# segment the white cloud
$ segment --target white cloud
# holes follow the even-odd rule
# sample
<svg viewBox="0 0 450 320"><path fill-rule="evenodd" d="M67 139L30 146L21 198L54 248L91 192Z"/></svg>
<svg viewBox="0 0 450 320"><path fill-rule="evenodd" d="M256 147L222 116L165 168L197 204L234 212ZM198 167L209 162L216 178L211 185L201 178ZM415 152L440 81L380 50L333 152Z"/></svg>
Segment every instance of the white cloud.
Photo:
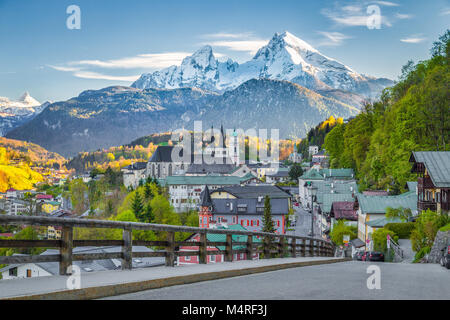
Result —
<svg viewBox="0 0 450 320"><path fill-rule="evenodd" d="M222 47L233 51L246 52L253 54L257 52L261 47L267 44L268 40L220 40L222 41L217 41L209 42L207 43L214 47Z"/></svg>
<svg viewBox="0 0 450 320"><path fill-rule="evenodd" d="M394 16L396 16L396 18L401 19L410 19L414 17L412 14L404 14L398 13Z"/></svg>
<svg viewBox="0 0 450 320"><path fill-rule="evenodd" d="M372 1L374 2L370 2L373 3L378 4L384 6L395 7L399 6L399 4L387 1Z"/></svg>
<svg viewBox="0 0 450 320"><path fill-rule="evenodd" d="M219 33L206 34L199 36L202 38L212 39L223 38L240 39L245 38L249 38L253 36L253 32L236 33L218 32Z"/></svg>
<svg viewBox="0 0 450 320"><path fill-rule="evenodd" d="M95 67L106 68L128 69L143 68L165 68L174 65L179 65L184 58L190 54L186 52L167 52L169 53L147 54L142 54L132 57L128 57L119 59L107 60L88 60L74 61L69 63L69 65L86 65Z"/></svg>
<svg viewBox="0 0 450 320"><path fill-rule="evenodd" d="M116 81L132 82L136 81L140 76L141 75L125 76L118 76L108 75L100 73L88 71L77 71L72 74L76 77L87 79L107 80Z"/></svg>
<svg viewBox="0 0 450 320"><path fill-rule="evenodd" d="M203 45L210 45L214 47L218 47L225 48L232 51L245 52L251 54L255 54L260 48L268 43L268 40L266 40L255 37L253 32L232 33L226 32L216 32L218 33L205 34L200 36L200 37L208 40L200 44Z"/></svg>
<svg viewBox="0 0 450 320"><path fill-rule="evenodd" d="M411 36L406 38L400 39L401 42L414 44L419 43L420 43L426 40L426 38L423 38L419 36L415 35Z"/></svg>
<svg viewBox="0 0 450 320"><path fill-rule="evenodd" d="M58 71L68 72L72 72L80 70L78 69L80 68L70 67L60 66L48 65L48 67L52 68Z"/></svg>
<svg viewBox="0 0 450 320"><path fill-rule="evenodd" d="M338 46L342 44L346 39L350 39L351 37L341 33L337 32L330 32L318 31L318 33L324 36L326 40L324 40L317 45L320 46Z"/></svg>
<svg viewBox="0 0 450 320"><path fill-rule="evenodd" d="M443 10L440 14L442 16L446 15L450 15L450 8L447 8Z"/></svg>

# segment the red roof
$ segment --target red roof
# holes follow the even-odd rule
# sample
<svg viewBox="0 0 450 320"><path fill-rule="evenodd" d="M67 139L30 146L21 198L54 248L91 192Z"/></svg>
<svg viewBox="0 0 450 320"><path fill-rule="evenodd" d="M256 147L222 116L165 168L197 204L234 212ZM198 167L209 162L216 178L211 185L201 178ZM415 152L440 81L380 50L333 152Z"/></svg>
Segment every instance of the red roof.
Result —
<svg viewBox="0 0 450 320"><path fill-rule="evenodd" d="M53 196L52 195L42 194L38 194L36 197L36 199L53 199Z"/></svg>
<svg viewBox="0 0 450 320"><path fill-rule="evenodd" d="M9 237L7 238L12 237L13 237L13 233L0 233L0 237Z"/></svg>
<svg viewBox="0 0 450 320"><path fill-rule="evenodd" d="M357 218L357 213L354 209L354 202L346 201L344 202L333 202L332 207L330 213L330 215L336 217L334 218L338 220L341 219L357 221L358 217Z"/></svg>

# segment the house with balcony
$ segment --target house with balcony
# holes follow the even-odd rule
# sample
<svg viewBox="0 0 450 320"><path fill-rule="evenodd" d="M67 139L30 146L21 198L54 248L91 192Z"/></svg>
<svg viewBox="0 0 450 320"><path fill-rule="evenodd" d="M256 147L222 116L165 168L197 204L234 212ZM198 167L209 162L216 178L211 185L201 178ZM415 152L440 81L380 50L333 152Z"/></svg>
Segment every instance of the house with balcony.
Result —
<svg viewBox="0 0 450 320"><path fill-rule="evenodd" d="M409 162L412 163L412 167L411 172L416 173L418 177L417 182L417 193L418 197L417 202L417 207L419 212L429 209L435 211L443 211L448 212L450 209L450 151L416 151L411 154Z"/></svg>
<svg viewBox="0 0 450 320"><path fill-rule="evenodd" d="M411 191L399 195L391 196L376 196L360 194L357 194L355 201L355 209L358 215L358 238L366 243L372 239L373 232L379 227L379 223L373 224L372 221L378 220L385 218L386 210L389 208L398 209L402 208L406 209L410 209L413 215L417 215L417 196L415 192Z"/></svg>
<svg viewBox="0 0 450 320"><path fill-rule="evenodd" d="M291 195L279 187L272 185L260 184L258 185L238 185L225 187L209 191L209 185L202 194L202 199L199 212L200 226L208 229L211 225L223 223L231 226L238 224L250 231L261 231L263 227L263 221L265 197L268 196L270 199L272 218L276 233L281 234L285 234L290 207L292 209Z"/></svg>

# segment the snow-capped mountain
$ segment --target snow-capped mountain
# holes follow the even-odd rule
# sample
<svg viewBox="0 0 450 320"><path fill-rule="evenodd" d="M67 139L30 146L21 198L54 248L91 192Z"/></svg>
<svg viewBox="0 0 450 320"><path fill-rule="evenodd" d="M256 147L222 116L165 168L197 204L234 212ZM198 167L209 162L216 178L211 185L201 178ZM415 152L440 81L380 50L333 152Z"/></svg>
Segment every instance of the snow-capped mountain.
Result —
<svg viewBox="0 0 450 320"><path fill-rule="evenodd" d="M6 97L0 97L0 135L3 136L9 131L17 127L30 120L35 116L41 112L51 103L47 101L43 104L42 104L32 97L30 95L27 91L17 100L11 100Z"/></svg>
<svg viewBox="0 0 450 320"><path fill-rule="evenodd" d="M245 82L252 79L261 79L284 80L296 83L312 90L330 90L337 89L359 94L371 98L378 96L382 89L392 84L391 79L377 78L362 75L336 60L324 55L307 43L288 32L281 33L276 33L267 45L259 49L252 60L239 64L230 59L225 62L220 62L216 59L210 46L205 46L192 55L185 58L180 66L174 66L151 73L144 74L131 86L140 89L156 88L171 89L187 87L194 87L221 92L233 89Z"/></svg>

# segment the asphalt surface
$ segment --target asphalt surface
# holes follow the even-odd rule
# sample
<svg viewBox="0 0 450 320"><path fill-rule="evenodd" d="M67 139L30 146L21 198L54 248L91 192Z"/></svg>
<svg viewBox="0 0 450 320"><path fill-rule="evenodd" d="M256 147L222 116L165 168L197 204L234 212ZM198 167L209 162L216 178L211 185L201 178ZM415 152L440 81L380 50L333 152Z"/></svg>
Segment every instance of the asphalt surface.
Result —
<svg viewBox="0 0 450 320"><path fill-rule="evenodd" d="M294 211L296 216L296 224L294 227L290 227L295 230L293 232L288 230L287 234L290 235L302 236L307 237L308 235L311 231L311 212L307 211L300 206L301 207L294 207ZM314 225L314 231L315 237L318 237L319 233L320 233L319 228L316 221Z"/></svg>
<svg viewBox="0 0 450 320"><path fill-rule="evenodd" d="M113 299L125 300L129 299L136 300L277 300L346 299L357 300L386 299L390 300L401 299L446 299L450 299L450 271L437 264L411 264L362 262L352 261L349 262L289 269L239 277L157 289L108 298ZM372 273L367 273L367 268L373 265L380 267L381 289L368 289L367 282Z"/></svg>

